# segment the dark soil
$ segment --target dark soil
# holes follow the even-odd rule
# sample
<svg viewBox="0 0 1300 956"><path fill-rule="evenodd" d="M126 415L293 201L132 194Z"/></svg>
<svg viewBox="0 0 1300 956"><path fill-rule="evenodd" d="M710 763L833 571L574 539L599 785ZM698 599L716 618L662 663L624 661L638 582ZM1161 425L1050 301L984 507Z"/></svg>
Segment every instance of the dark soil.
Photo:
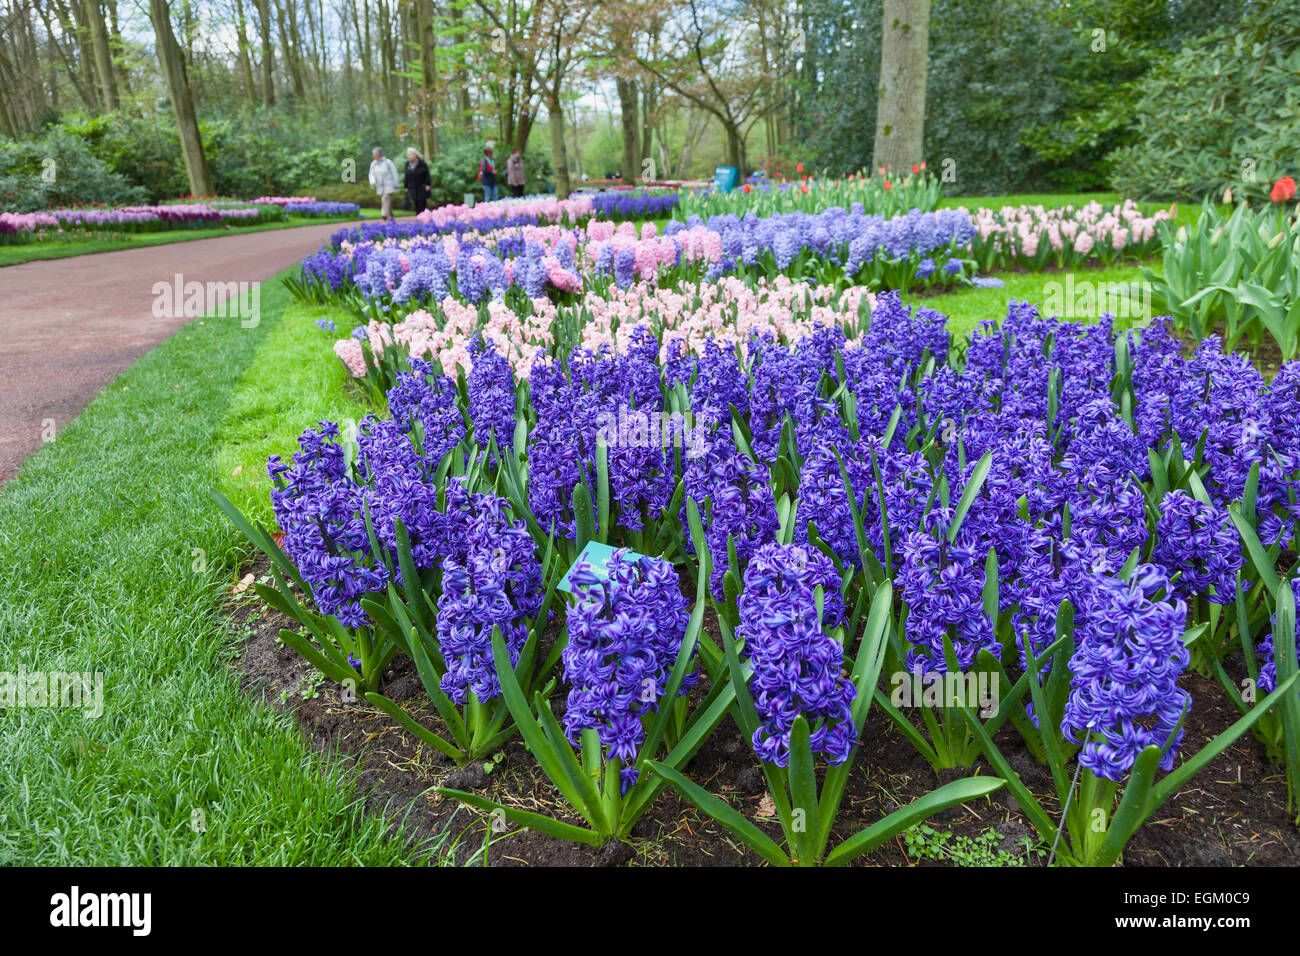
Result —
<svg viewBox="0 0 1300 956"><path fill-rule="evenodd" d="M415 844L449 835L437 859L483 866L485 838L491 836L485 863L495 866L715 866L760 865L764 862L668 788L636 825L631 843L595 849L510 825L506 833L490 833L488 817L430 791L436 785L475 790L496 801L580 823L516 737L502 748L503 757L488 774L477 768L462 769L363 701L351 701L276 637L281 629L296 624L263 604L250 589L229 602L232 662L244 689L292 718L319 753L340 757L356 770L368 810L389 814L397 834ZM1300 834L1286 808L1286 783L1281 771L1264 761L1262 745L1249 734L1230 746L1160 810L1129 843L1122 862L1128 866L1300 865ZM830 846L959 774L938 776L882 714L874 709L869 716ZM780 824L760 816L767 786L751 747L727 717L685 770L689 777L725 799L780 842ZM1039 866L1046 859L1030 825L1004 788L987 798L949 809L927 822L935 830L972 838L992 832L996 848ZM1192 755L1239 716L1215 682L1189 672L1182 682L1195 699L1181 751ZM410 662L399 656L385 676L381 691L435 730L439 720ZM997 740L1015 770L1053 815L1050 775L1029 753L1014 730L1006 729ZM941 866L949 863L910 857L902 837L857 861L860 865ZM247 570L264 576L268 564L261 558ZM559 714L564 700L559 694L552 702ZM974 772L991 773L982 759Z"/></svg>

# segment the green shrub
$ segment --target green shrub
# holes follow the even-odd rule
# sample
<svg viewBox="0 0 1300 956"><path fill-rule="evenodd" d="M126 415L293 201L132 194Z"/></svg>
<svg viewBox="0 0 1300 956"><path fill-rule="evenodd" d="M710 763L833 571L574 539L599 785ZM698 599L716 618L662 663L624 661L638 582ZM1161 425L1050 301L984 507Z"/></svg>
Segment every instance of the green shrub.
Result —
<svg viewBox="0 0 1300 956"><path fill-rule="evenodd" d="M1295 151L1300 135L1300 4L1274 1L1257 7L1234 32L1221 31L1186 47L1164 68L1155 71L1145 80L1138 108L1138 141L1109 155L1114 165L1112 184L1121 194L1147 198L1218 198L1228 186L1237 198L1265 199L1273 181L1281 175L1296 174L1300 159Z"/></svg>
<svg viewBox="0 0 1300 956"><path fill-rule="evenodd" d="M119 205L144 202L148 198L145 190L134 185L94 154L86 142L62 127L55 127L32 139L0 141L0 166L5 172L0 178L0 211L27 212L58 206L98 203Z"/></svg>

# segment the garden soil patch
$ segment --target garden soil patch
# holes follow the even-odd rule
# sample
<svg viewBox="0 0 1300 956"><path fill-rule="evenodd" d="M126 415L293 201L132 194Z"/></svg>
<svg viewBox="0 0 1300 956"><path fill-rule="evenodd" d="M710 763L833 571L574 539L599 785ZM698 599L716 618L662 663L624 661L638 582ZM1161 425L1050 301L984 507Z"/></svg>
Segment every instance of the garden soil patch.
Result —
<svg viewBox="0 0 1300 956"><path fill-rule="evenodd" d="M364 701L352 702L277 638L280 628L295 629L296 622L263 605L251 589L231 598L227 607L232 663L243 689L293 719L313 748L327 757L338 757L357 774L367 811L388 814L396 837L414 845L449 832L456 862L483 865L485 836L491 836L485 863L497 866L727 866L764 864L720 826L667 788L634 828L631 843L595 849L511 825L507 833L490 833L488 817L432 792L435 785L477 790L494 800L580 824L516 737L502 748L503 759L486 775L477 767L464 771ZM1300 834L1287 811L1285 777L1263 759L1263 747L1248 734L1220 755L1164 806L1128 844L1123 861L1126 866L1300 866ZM867 721L831 846L953 777L940 778L880 712L873 711ZM749 744L727 717L687 767L685 773L781 839L775 818L763 819L766 783ZM1035 865L1044 865L1046 847L1035 841L1031 827L1004 788L987 798L949 809L927 821L931 828L974 839L991 832L997 835L996 848ZM1194 698L1182 752L1192 754L1229 726L1239 716L1214 682L1189 672L1181 682ZM436 729L438 719L410 662L399 656L386 674L380 691ZM1026 784L1053 814L1050 776L1008 728L997 741ZM901 837L856 862L863 865L949 865L932 859L912 859ZM267 575L268 561L260 556L239 574ZM565 701L561 692L551 700L558 715ZM976 772L991 772L981 760Z"/></svg>

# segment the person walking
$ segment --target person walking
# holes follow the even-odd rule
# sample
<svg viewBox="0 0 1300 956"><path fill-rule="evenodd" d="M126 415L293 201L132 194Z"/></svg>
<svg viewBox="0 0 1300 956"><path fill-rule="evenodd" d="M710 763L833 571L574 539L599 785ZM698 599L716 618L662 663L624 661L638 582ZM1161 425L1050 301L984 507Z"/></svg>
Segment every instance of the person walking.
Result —
<svg viewBox="0 0 1300 956"><path fill-rule="evenodd" d="M515 146L507 161L507 182L513 197L519 197L523 195L526 182L526 177L523 160L519 148Z"/></svg>
<svg viewBox="0 0 1300 956"><path fill-rule="evenodd" d="M478 178L483 185L485 202L495 201L498 197L498 191L496 179L496 172L493 160L493 148L489 146L484 149L482 158L479 165Z"/></svg>
<svg viewBox="0 0 1300 956"><path fill-rule="evenodd" d="M375 147L372 152L372 162L369 169L369 182L380 197L381 205L381 219L390 221L394 219L392 207L392 196L399 191L399 181L396 168L390 159L385 157L381 148Z"/></svg>
<svg viewBox="0 0 1300 956"><path fill-rule="evenodd" d="M406 152L407 162L404 171L403 185L411 207L417 215L425 210L431 193L431 176L427 165L416 149L408 148Z"/></svg>

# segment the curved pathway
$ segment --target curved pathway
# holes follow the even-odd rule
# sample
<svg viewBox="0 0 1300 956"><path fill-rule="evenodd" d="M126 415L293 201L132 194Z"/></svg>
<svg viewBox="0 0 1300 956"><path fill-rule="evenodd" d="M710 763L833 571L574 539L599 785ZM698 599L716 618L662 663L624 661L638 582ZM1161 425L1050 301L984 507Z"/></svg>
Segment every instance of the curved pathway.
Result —
<svg viewBox="0 0 1300 956"><path fill-rule="evenodd" d="M174 288L179 274L189 294L195 281L203 285L206 303L208 294L232 311L239 307L238 283L262 283L317 249L347 223L335 223L265 231L26 263L0 268L0 347L4 356L0 387L0 484L12 477L23 460L88 405L109 382L192 318L180 302L173 306L157 284Z"/></svg>

